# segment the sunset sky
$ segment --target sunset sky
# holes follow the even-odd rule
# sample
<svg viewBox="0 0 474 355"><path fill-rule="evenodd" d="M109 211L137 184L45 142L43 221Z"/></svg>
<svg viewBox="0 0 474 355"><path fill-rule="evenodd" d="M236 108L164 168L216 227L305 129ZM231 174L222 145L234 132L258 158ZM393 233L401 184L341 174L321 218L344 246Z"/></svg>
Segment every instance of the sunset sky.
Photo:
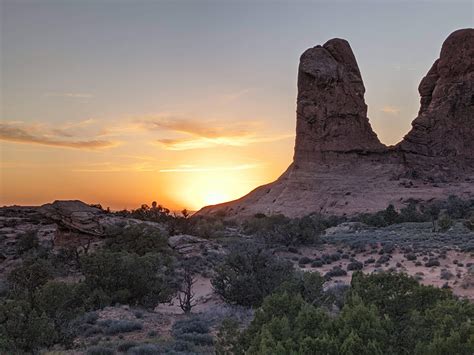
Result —
<svg viewBox="0 0 474 355"><path fill-rule="evenodd" d="M190 1L107 1L103 0L51 1L1 0L1 43L0 204L42 204L57 199L78 199L117 209L136 207L154 200L173 209L186 208L194 210L206 205L240 197L257 186L275 180L291 162L294 142L297 68L300 54L306 49L336 37L348 39L354 51L364 80L371 125L385 144L397 143L409 129L419 107L418 83L438 56L442 42L455 29L474 26L473 1Z"/></svg>

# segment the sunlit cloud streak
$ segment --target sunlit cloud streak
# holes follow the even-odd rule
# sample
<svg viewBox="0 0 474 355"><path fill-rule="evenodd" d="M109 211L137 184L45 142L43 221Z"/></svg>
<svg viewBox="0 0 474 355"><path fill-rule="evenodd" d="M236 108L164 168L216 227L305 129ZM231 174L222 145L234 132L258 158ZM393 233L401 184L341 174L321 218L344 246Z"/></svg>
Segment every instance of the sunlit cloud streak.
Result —
<svg viewBox="0 0 474 355"><path fill-rule="evenodd" d="M70 92L50 92L45 94L46 97L62 97L69 98L82 99L86 99L93 98L93 95L88 93Z"/></svg>
<svg viewBox="0 0 474 355"><path fill-rule="evenodd" d="M165 116L161 117L157 117L149 120L141 121L144 128L152 131L167 130L191 135L200 137L211 138L241 136L251 134L260 124L260 122L254 121L247 121L244 123L226 123L209 120L194 119L172 116Z"/></svg>
<svg viewBox="0 0 474 355"><path fill-rule="evenodd" d="M221 102L225 104L233 102L238 100L250 93L252 90L256 90L253 88L247 88L231 93L222 95L220 98Z"/></svg>
<svg viewBox="0 0 474 355"><path fill-rule="evenodd" d="M17 143L30 144L36 144L54 147L81 149L86 149L93 150L97 149L110 148L119 144L117 142L107 140L89 139L64 139L73 137L73 135L68 133L58 131L58 129L46 130L42 127L37 125L28 125L17 122L6 122L4 123L0 123L0 140Z"/></svg>
<svg viewBox="0 0 474 355"><path fill-rule="evenodd" d="M384 106L381 110L382 112L390 114L396 114L400 112L400 108L399 108L392 106Z"/></svg>
<svg viewBox="0 0 474 355"><path fill-rule="evenodd" d="M285 135L269 136L259 136L251 135L243 136L207 138L205 137L187 138L165 139L160 139L156 141L166 149L178 151L185 150L200 149L211 148L219 146L228 146L239 147L246 146L251 144L277 141L289 138L294 137L294 134L283 134Z"/></svg>
<svg viewBox="0 0 474 355"><path fill-rule="evenodd" d="M90 173L101 173L124 172L153 172L159 169L153 164L145 162L129 164L119 164L111 162L100 162L102 163L89 164L76 168L72 169L73 172Z"/></svg>
<svg viewBox="0 0 474 355"><path fill-rule="evenodd" d="M185 165L174 168L162 169L159 170L160 173L183 173L206 172L230 171L235 171L253 169L258 167L262 164L241 164L241 165L221 167L201 167Z"/></svg>
<svg viewBox="0 0 474 355"><path fill-rule="evenodd" d="M256 143L271 142L293 137L295 134L280 134L273 136L261 136L256 133L261 126L261 122L257 121L225 122L219 122L185 118L173 116L163 116L143 121L142 122L143 127L151 131L168 131L184 135L184 137L160 138L155 141L167 150L187 150L209 148L220 146L231 146L238 147Z"/></svg>

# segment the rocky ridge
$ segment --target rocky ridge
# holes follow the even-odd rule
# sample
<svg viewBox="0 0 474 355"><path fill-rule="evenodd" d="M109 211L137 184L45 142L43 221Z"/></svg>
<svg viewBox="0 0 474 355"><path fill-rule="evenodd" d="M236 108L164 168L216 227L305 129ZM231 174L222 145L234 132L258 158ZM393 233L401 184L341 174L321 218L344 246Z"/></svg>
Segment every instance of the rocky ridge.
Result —
<svg viewBox="0 0 474 355"><path fill-rule="evenodd" d="M391 203L399 207L411 199L420 200L441 199L453 195L465 198L474 198L474 29L463 29L453 32L443 43L440 55L419 85L420 101L419 113L412 123L412 128L398 145L387 147L381 143L370 126L364 97L365 89L355 57L348 42L337 38L305 51L301 57L298 74L297 122L294 156L293 162L280 178L274 182L260 187L238 200L204 208L196 215L208 215L243 216L257 213L274 214L281 213L291 217L302 216L313 212L340 215L373 212L384 208Z"/></svg>

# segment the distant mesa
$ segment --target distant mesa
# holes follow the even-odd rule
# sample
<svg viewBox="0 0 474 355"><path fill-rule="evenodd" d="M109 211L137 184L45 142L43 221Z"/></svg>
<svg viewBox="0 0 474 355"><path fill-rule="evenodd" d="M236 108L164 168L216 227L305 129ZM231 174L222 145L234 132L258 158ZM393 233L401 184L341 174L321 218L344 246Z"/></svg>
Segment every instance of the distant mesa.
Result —
<svg viewBox="0 0 474 355"><path fill-rule="evenodd" d="M426 200L447 197L454 194L464 198L474 198L474 29L462 29L452 33L443 43L440 55L421 82L418 89L421 97L419 114L412 123L412 128L399 144L388 147L381 143L370 125L364 98L365 89L359 68L349 43L345 40L337 38L307 50L301 55L298 73L297 119L296 136L293 162L276 182L258 187L247 195L237 200L203 208L196 214L204 215L222 214L228 216L243 216L257 213L282 214L292 217L307 215L314 212L339 215L378 211L390 204L400 207L409 199Z"/></svg>

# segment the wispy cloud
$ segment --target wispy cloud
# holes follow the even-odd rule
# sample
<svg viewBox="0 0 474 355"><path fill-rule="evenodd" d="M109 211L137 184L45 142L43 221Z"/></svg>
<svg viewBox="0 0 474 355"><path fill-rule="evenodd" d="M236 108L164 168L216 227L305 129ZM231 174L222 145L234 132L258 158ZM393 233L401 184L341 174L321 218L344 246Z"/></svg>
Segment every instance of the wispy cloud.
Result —
<svg viewBox="0 0 474 355"><path fill-rule="evenodd" d="M258 121L227 122L197 119L192 119L173 116L161 116L140 122L146 130L161 132L173 132L181 135L181 137L165 138L155 140L166 149L171 150L186 150L208 148L219 146L244 146L255 143L270 142L288 138L295 136L292 134L281 134L274 136L262 136L257 133L263 125Z"/></svg>
<svg viewBox="0 0 474 355"><path fill-rule="evenodd" d="M44 95L47 97L60 97L69 98L82 99L86 99L93 98L93 95L88 93L74 92L49 92Z"/></svg>
<svg viewBox="0 0 474 355"><path fill-rule="evenodd" d="M384 106L381 110L382 112L390 114L396 114L400 112L400 109L398 107L390 106Z"/></svg>
<svg viewBox="0 0 474 355"><path fill-rule="evenodd" d="M293 134L284 134L286 135L268 136L263 136L249 135L243 136L207 138L205 137L187 138L165 139L160 139L156 142L162 145L168 150L177 150L175 151L184 150L210 148L221 146L232 146L234 147L245 146L256 143L272 142L293 137Z"/></svg>
<svg viewBox="0 0 474 355"><path fill-rule="evenodd" d="M71 171L76 172L87 172L98 173L121 172L151 172L159 170L154 164L143 162L128 164L122 164L110 162L100 162L102 163L88 164L84 165L80 167L75 168Z"/></svg>
<svg viewBox="0 0 474 355"><path fill-rule="evenodd" d="M67 137L69 138L77 136L84 132L85 130L96 122L94 119L90 118L88 119L76 122L66 122L59 127L56 127L51 130L55 135L62 137Z"/></svg>
<svg viewBox="0 0 474 355"><path fill-rule="evenodd" d="M31 144L37 144L55 147L82 149L96 149L109 148L117 145L117 142L106 140L77 138L71 139L74 135L64 132L60 133L61 129L48 129L40 125L29 125L18 122L6 122L4 123L0 123L0 140L18 143Z"/></svg>
<svg viewBox="0 0 474 355"><path fill-rule="evenodd" d="M175 168L161 169L160 168L159 172L164 173L183 173L206 172L229 171L234 171L247 170L256 168L260 166L260 164L242 164L240 165L224 167L200 167L189 165L183 165Z"/></svg>
<svg viewBox="0 0 474 355"><path fill-rule="evenodd" d="M207 120L195 118L194 119L175 116L159 116L148 120L142 121L142 125L147 129L156 131L163 130L167 130L191 135L195 136L208 138L229 137L247 135L251 133L253 129L260 125L260 122L254 121L250 121L243 123L226 123L213 120Z"/></svg>
<svg viewBox="0 0 474 355"><path fill-rule="evenodd" d="M256 90L253 88L246 88L230 93L221 95L220 100L221 98L222 103L228 103L236 101L250 93L252 90Z"/></svg>

